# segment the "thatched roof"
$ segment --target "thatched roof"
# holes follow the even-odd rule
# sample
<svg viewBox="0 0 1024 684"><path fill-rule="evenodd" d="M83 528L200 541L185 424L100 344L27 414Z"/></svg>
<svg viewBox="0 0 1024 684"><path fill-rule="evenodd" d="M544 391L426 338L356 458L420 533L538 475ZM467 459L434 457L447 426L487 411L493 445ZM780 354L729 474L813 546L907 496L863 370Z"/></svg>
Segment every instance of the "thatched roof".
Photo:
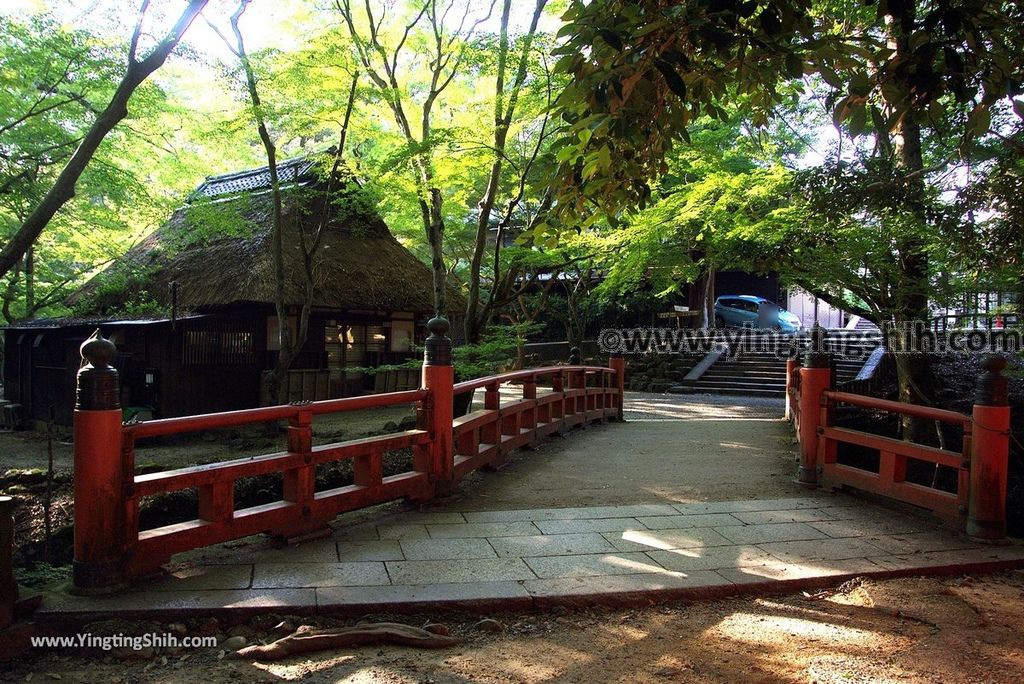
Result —
<svg viewBox="0 0 1024 684"><path fill-rule="evenodd" d="M272 241L272 198L267 167L207 178L166 223L75 294L68 302L99 314L124 305L123 295L143 293L163 308L171 305L172 282L177 284L177 303L180 311L204 311L247 302L272 304L276 299ZM314 256L314 306L327 309L432 312L432 272L393 237L352 176L347 174L335 184L322 241ZM287 296L290 303L301 304L305 271L299 230L303 225L308 241L325 216L325 182L310 157L282 163L278 170L284 192L283 238ZM456 304L461 295L450 293Z"/></svg>

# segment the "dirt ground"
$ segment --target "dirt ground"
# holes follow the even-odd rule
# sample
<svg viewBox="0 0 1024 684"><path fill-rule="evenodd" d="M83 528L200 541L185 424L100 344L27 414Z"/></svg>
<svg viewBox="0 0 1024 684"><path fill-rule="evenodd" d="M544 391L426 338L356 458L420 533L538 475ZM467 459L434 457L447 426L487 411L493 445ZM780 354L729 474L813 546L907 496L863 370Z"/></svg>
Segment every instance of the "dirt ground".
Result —
<svg viewBox="0 0 1024 684"><path fill-rule="evenodd" d="M775 597L767 596L688 604L668 604L636 609L592 609L534 614L492 614L505 628L499 633L486 632L475 626L477 615L366 616L371 620L394 620L419 626L427 622L442 622L462 643L450 649L427 651L384 645L323 652L272 663L252 663L235 659L216 648L173 654L148 654L143 658L34 651L14 664L0 665L0 681L219 683L233 681L276 682L286 681L460 684L468 682L728 682L905 683L1016 682L1024 681L1024 633L1019 628L1024 590L1024 571L976 577L914 578L883 581L851 581L831 591ZM261 624L269 624L278 617L263 617Z"/></svg>

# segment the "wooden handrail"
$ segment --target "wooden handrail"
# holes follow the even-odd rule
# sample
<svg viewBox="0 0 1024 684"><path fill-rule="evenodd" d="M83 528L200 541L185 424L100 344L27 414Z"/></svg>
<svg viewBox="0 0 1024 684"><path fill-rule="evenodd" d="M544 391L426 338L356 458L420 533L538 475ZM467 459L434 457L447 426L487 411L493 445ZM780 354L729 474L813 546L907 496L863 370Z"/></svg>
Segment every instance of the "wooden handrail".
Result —
<svg viewBox="0 0 1024 684"><path fill-rule="evenodd" d="M952 423L968 423L972 420L970 416L954 411L882 399L853 393L833 391L827 391L822 394L826 399L832 402L887 411L900 414Z"/></svg>
<svg viewBox="0 0 1024 684"><path fill-rule="evenodd" d="M252 424L294 418L301 410L316 415L413 403L423 400L428 394L427 390L420 389L407 391L320 401L303 404L293 404L154 420L124 425L124 433L136 439Z"/></svg>
<svg viewBox="0 0 1024 684"><path fill-rule="evenodd" d="M565 372L576 372L614 374L615 370L611 368L596 366L553 366L541 368L522 370L478 378L454 384L454 394L460 394L483 387L495 384L499 385L516 380L542 377L554 375Z"/></svg>

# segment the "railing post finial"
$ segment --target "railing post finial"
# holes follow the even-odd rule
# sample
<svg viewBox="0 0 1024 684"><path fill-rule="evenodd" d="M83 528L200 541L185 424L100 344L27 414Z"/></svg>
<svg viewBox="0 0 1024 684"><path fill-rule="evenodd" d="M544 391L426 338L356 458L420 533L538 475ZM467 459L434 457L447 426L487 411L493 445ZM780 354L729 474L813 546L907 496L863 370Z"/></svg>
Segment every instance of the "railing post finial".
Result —
<svg viewBox="0 0 1024 684"><path fill-rule="evenodd" d="M1001 375L1008 362L1001 355L992 353L985 356L980 364L984 371L979 375L976 383L974 404L985 406L1008 406L1008 379Z"/></svg>
<svg viewBox="0 0 1024 684"><path fill-rule="evenodd" d="M118 371L111 364L117 349L114 344L101 336L99 327L80 347L82 362L77 375L76 402L75 408L81 410L111 410L120 408L120 380Z"/></svg>
<svg viewBox="0 0 1024 684"><path fill-rule="evenodd" d="M116 351L114 344L102 337L98 328L81 346L82 364L77 376L76 403L74 413L74 543L73 580L76 590L93 592L110 590L122 582L128 535L124 483L127 476L122 461L122 414L120 406L120 383L118 371L110 365Z"/></svg>
<svg viewBox="0 0 1024 684"><path fill-rule="evenodd" d="M450 328L450 321L438 314L427 322L427 327L431 334L425 342L424 364L428 366L452 366L452 340L446 335Z"/></svg>
<svg viewBox="0 0 1024 684"><path fill-rule="evenodd" d="M806 368L826 368L830 366L830 359L826 348L827 340L827 332L819 323L815 322L810 331L809 345L803 356L802 366Z"/></svg>

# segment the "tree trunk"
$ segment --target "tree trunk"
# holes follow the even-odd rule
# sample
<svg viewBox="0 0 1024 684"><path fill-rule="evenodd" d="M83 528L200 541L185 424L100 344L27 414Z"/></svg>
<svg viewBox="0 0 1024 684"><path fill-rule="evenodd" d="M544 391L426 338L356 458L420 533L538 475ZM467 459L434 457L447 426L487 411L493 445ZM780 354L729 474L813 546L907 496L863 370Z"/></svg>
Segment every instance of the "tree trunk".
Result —
<svg viewBox="0 0 1024 684"><path fill-rule="evenodd" d="M525 37L525 41L509 96L507 110L505 106L505 81L509 49L508 27L513 0L504 0L500 22L499 45L497 57L496 92L494 115L493 150L494 156L484 193L478 205L477 230L470 267L469 290L464 324L467 343L473 344L478 343L490 313L490 307L486 306L480 311L480 293L481 269L489 231L490 219L495 203L505 156L508 135L521 88L525 82L530 48L546 0L537 0L531 25ZM500 234L496 238L495 251L501 251ZM496 287L499 274L495 271L494 278Z"/></svg>
<svg viewBox="0 0 1024 684"><path fill-rule="evenodd" d="M929 280L927 247L920 238L905 237L897 242L896 249L900 267L899 280L894 293L895 305L893 313L894 322L898 328L926 322L928 311ZM900 170L908 177L908 208L917 221L924 225L927 220L924 201L925 187L921 132L914 108L910 108L902 119L898 129L896 148ZM899 401L917 404L929 404L934 384L928 355L907 346L905 337L897 335L895 348ZM916 4L909 0L890 15L890 45L896 50L896 59L904 58L911 61L913 52L910 42L916 16ZM924 441L934 435L929 421L904 416L902 420L903 438L910 441ZM909 97L914 85L904 80L899 91Z"/></svg>
<svg viewBox="0 0 1024 684"><path fill-rule="evenodd" d="M35 308L34 252L34 246L26 250L24 275L25 279L25 308L26 316L31 316Z"/></svg>
<svg viewBox="0 0 1024 684"><path fill-rule="evenodd" d="M75 186L102 142L118 123L127 116L129 100L141 83L164 63L192 22L205 6L209 0L191 0L175 24L146 58L137 61L135 51L142 26L141 15L132 39L127 69L108 104L99 114L85 135L81 143L64 167L53 185L0 252L0 276L6 275L20 262L56 213L75 196Z"/></svg>

